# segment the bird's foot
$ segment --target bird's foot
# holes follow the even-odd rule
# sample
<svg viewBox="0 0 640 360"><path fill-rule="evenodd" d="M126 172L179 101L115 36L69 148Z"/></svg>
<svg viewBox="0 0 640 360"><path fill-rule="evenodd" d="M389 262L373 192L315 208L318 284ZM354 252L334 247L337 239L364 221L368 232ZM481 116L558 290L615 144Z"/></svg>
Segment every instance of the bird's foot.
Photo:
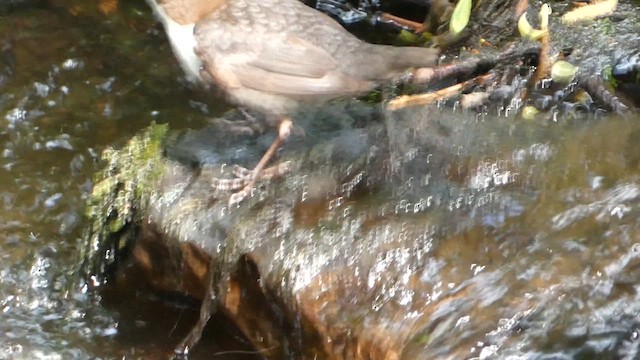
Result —
<svg viewBox="0 0 640 360"><path fill-rule="evenodd" d="M215 190L228 191L236 191L230 196L229 205L235 205L242 201L252 193L256 181L268 181L281 176L287 173L291 170L291 161L287 161L265 169L263 169L257 177L253 176L254 171L245 168L237 165L233 167L232 173L235 177L232 179L223 179L217 178L212 181L212 186Z"/></svg>
<svg viewBox="0 0 640 360"><path fill-rule="evenodd" d="M229 181L218 180L217 187L224 189L243 188L231 195L229 202L229 206L237 204L252 193L255 183L259 178L260 180L269 179L287 173L290 169L290 162L285 162L269 168L265 168L266 164L274 157L278 149L286 139L290 136L293 126L291 119L287 117L282 117L278 126L278 136L252 171L242 168L238 166L234 168L233 172L237 179L233 179Z"/></svg>

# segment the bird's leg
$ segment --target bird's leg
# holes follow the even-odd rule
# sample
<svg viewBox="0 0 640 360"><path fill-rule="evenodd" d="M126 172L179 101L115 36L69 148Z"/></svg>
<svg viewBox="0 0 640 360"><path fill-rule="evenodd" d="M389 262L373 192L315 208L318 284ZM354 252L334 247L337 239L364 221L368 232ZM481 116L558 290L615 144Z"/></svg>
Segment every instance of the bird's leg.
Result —
<svg viewBox="0 0 640 360"><path fill-rule="evenodd" d="M264 168L256 180L270 180L286 173L290 170L291 161L287 161L267 168ZM238 178L243 179L243 185L246 185L250 181L252 177L253 171L240 166L236 165L233 170L233 174ZM233 191L238 189L241 187L237 187Z"/></svg>
<svg viewBox="0 0 640 360"><path fill-rule="evenodd" d="M253 171L245 168L238 165L234 165L232 172L235 178L231 179L221 178L214 178L211 185L214 189L224 191L235 191L244 187L251 179ZM269 180L281 176L289 171L291 163L290 160L282 163L263 169L262 172L256 180Z"/></svg>
<svg viewBox="0 0 640 360"><path fill-rule="evenodd" d="M229 201L229 205L237 204L250 194L257 180L261 177L263 170L268 162L272 159L283 142L287 140L290 135L293 124L290 118L286 117L281 119L278 128L278 136L252 171L249 179L245 186L239 191L231 195Z"/></svg>

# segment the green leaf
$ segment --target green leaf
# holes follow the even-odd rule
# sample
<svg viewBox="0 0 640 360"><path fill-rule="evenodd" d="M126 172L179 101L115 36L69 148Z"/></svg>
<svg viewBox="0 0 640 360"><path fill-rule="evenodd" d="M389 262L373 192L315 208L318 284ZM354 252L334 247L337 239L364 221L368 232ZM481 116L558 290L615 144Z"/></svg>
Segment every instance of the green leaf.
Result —
<svg viewBox="0 0 640 360"><path fill-rule="evenodd" d="M574 77L578 69L577 67L568 62L560 60L553 64L551 70L551 76L554 81L560 83L567 83L571 81Z"/></svg>
<svg viewBox="0 0 640 360"><path fill-rule="evenodd" d="M470 17L472 4L472 0L458 0L456 5L451 16L450 24L449 29L450 33L456 35L460 33L467 25Z"/></svg>
<svg viewBox="0 0 640 360"><path fill-rule="evenodd" d="M523 38L535 41L539 40L548 30L542 30L533 28L528 21L526 17L526 13L523 13L520 17L518 23L518 29L520 34Z"/></svg>
<svg viewBox="0 0 640 360"><path fill-rule="evenodd" d="M539 111L534 107L529 105L529 106L524 107L522 111L522 118L526 120L533 120L539 113Z"/></svg>
<svg viewBox="0 0 640 360"><path fill-rule="evenodd" d="M407 30L403 29L402 29L398 35L399 40L404 44L415 44L420 40L420 36Z"/></svg>

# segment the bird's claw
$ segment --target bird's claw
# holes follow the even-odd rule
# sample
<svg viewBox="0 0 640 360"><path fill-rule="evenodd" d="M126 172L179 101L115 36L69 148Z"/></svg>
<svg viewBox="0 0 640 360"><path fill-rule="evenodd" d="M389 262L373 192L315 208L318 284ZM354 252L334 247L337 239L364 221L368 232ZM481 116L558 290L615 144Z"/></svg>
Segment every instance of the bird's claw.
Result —
<svg viewBox="0 0 640 360"><path fill-rule="evenodd" d="M248 196L252 192L253 188L253 187L250 188L246 185L243 189L237 192L233 193L230 197L228 202L228 206L231 207L237 205Z"/></svg>
<svg viewBox="0 0 640 360"><path fill-rule="evenodd" d="M276 165L265 169L256 177L253 176L254 171L245 168L237 165L233 166L232 173L236 178L230 179L213 178L211 185L215 190L228 191L237 191L231 195L228 202L229 206L236 205L250 195L252 195L255 181L268 181L286 174L291 171L292 165L291 161L286 161Z"/></svg>

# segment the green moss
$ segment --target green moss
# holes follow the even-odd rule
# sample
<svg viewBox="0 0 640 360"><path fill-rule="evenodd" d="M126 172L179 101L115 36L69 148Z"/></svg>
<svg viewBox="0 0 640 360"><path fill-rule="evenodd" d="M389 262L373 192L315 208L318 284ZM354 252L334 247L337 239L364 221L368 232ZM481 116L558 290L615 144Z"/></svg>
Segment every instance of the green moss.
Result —
<svg viewBox="0 0 640 360"><path fill-rule="evenodd" d="M363 101L370 104L376 104L382 102L383 98L382 97L382 93L377 90L369 92L366 96L363 97Z"/></svg>
<svg viewBox="0 0 640 360"><path fill-rule="evenodd" d="M95 176L93 192L88 200L85 213L89 221L85 235L87 246L82 254L85 262L89 264L90 272L101 272L107 266L105 252L111 249L119 250L126 246L129 241L135 238L138 225L154 192L164 168L163 163L163 153L164 141L168 132L168 126L153 123L143 132L135 136L122 148L118 150L110 148L102 152L102 159L105 163L105 168ZM101 275L91 273L84 276Z"/></svg>
<svg viewBox="0 0 640 360"><path fill-rule="evenodd" d="M604 79L611 87L615 89L616 88L618 84L614 77L613 78L612 72L613 68L610 65L606 67L603 70L602 74Z"/></svg>

